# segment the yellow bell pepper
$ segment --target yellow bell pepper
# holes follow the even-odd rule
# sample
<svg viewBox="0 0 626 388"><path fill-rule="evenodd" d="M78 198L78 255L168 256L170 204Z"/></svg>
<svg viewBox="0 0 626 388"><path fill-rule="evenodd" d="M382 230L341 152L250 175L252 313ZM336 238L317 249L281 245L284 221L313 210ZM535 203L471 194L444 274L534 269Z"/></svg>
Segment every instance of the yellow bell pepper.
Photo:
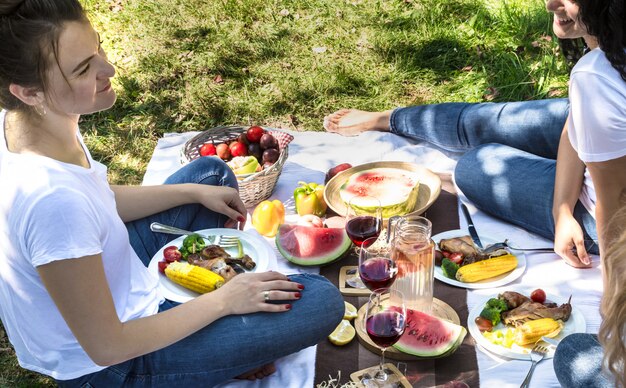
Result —
<svg viewBox="0 0 626 388"><path fill-rule="evenodd" d="M326 213L327 207L323 194L324 194L324 185L320 185L314 182L308 183L302 181L298 183L301 185L294 190L294 196L296 211L300 216L311 214L321 217Z"/></svg>
<svg viewBox="0 0 626 388"><path fill-rule="evenodd" d="M262 235L268 237L274 237L278 230L279 225L283 224L285 219L285 211L284 206L281 201L277 200L270 201L266 200L258 204L254 210L252 216L252 226Z"/></svg>

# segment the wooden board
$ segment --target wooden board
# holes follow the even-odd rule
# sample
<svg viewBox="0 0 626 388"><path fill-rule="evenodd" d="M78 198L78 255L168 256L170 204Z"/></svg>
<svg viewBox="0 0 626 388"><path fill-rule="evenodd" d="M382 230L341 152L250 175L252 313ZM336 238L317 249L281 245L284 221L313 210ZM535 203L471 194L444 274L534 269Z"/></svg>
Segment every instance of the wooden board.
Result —
<svg viewBox="0 0 626 388"><path fill-rule="evenodd" d="M386 382L390 386L401 388L412 388L412 386L405 376L400 372L396 366L390 363L385 363L384 367L389 375L389 376ZM376 365L353 373L350 376L351 380L357 384L357 387L365 387L361 382L362 378L365 374L372 376L380 367Z"/></svg>
<svg viewBox="0 0 626 388"><path fill-rule="evenodd" d="M346 284L347 278L354 276L358 276L358 266L344 266L340 268L338 284L339 284L339 289L342 294L348 296L369 296L371 292L368 288L354 288Z"/></svg>
<svg viewBox="0 0 626 388"><path fill-rule="evenodd" d="M381 354L381 350L369 337L365 328L365 317L367 306L365 303L358 311L358 315L355 319L354 324L357 336L361 344L369 350L377 354ZM434 297L431 314L438 317L449 321L458 325L460 325L460 320L458 315L450 305ZM389 347L385 352L385 357L387 358L399 360L414 360L436 358L438 357L421 357L401 352L393 347Z"/></svg>

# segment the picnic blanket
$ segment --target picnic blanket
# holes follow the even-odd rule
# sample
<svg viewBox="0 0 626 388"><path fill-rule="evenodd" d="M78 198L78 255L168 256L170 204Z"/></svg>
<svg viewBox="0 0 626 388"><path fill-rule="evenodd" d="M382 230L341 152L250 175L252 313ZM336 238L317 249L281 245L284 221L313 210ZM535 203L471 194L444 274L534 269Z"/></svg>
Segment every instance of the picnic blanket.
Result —
<svg viewBox="0 0 626 388"><path fill-rule="evenodd" d="M459 155L447 153L435 148L387 133L369 132L356 137L345 137L323 132L296 132L285 130L295 137L289 148L289 155L271 198L289 202L298 181L322 182L326 171L332 166L342 163L360 164L376 161L402 161L420 164L439 174L452 174ZM506 290L516 290L529 294L534 288L543 288L549 296L566 299L571 295L573 305L584 314L587 332L597 333L600 324L599 305L602 288L599 258L593 257L593 269L579 270L568 266L553 253L543 254L527 253L527 270L518 280L496 289L475 290L455 289L436 280L435 295L455 308L461 319L461 324L466 325L467 312L490 297ZM529 361L505 359L476 346L469 333L464 344L454 356L435 361L429 360L407 371L413 386L437 386L455 380L464 382L469 386L518 387L531 365ZM277 361L277 373L260 381L234 381L221 385L227 387L312 387L317 383L338 377L339 367L362 369L377 362L379 358L355 341L343 348L334 348L325 343L306 349ZM180 147L197 132L179 134L167 134L159 140L144 177L143 185L160 184L180 166ZM479 234L502 240L508 238L519 246L545 246L551 242L476 210L468 203ZM467 230L467 224L460 214L453 187L444 185L444 191L427 216L437 220L433 226L435 234L448 228ZM559 387L550 358L537 365L531 384L534 387ZM276 259L273 269L284 273L319 272L318 268L302 268L285 261L276 250ZM338 386L349 381L349 375L356 370L341 370L341 380L335 382ZM477 370L464 370L464 366L471 365L473 356L476 360ZM288 209L287 221L294 220L293 209ZM332 276L330 269L322 267L323 275ZM248 218L247 229L255 233ZM468 202L459 191L458 199ZM333 363L333 357L337 357L337 363Z"/></svg>

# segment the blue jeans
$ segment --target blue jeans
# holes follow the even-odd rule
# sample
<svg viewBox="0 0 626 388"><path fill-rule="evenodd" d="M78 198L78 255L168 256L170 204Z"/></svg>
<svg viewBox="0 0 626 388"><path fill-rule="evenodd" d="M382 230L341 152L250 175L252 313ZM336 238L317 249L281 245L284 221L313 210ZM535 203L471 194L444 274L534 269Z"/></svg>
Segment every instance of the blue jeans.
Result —
<svg viewBox="0 0 626 388"><path fill-rule="evenodd" d="M183 339L167 347L73 380L56 382L62 387L210 387L280 358L316 344L326 338L340 322L344 314L344 302L339 290L325 278L318 275L301 274L290 276L290 279L305 286L300 299L292 302L292 309L284 313L259 313L226 316ZM181 206L127 224L132 245L146 266L157 251L176 236L151 232L148 225L152 222L157 221L189 230L196 230L222 226L227 218L208 210L200 205L195 204ZM230 168L216 158L205 157L198 159L182 168L166 180L167 184L188 182L237 187L236 179ZM159 307L161 312L173 307L179 303L167 300Z"/></svg>
<svg viewBox="0 0 626 388"><path fill-rule="evenodd" d="M552 212L556 167L556 159L560 137L569 111L568 99L549 99L523 102L503 103L447 103L399 108L393 111L390 120L391 132L416 140L427 142L447 151L464 153L459 159L455 171L455 182L467 198L483 211L548 239L554 240L554 223ZM584 230L587 249L591 253L598 254L596 225L593 217L578 201L573 214Z"/></svg>
<svg viewBox="0 0 626 388"><path fill-rule="evenodd" d="M615 387L614 377L606 371L602 371L603 355L603 350L595 334L577 333L565 337L559 344L555 353L553 362L555 373L562 387L567 388L572 388L576 387L585 388L604 388Z"/></svg>

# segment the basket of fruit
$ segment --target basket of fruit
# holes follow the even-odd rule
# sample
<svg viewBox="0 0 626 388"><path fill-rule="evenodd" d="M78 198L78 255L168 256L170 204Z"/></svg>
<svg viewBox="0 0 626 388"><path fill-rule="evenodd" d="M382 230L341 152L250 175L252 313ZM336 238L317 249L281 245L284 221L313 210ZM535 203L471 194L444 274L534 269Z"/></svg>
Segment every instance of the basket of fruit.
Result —
<svg viewBox="0 0 626 388"><path fill-rule="evenodd" d="M266 199L270 196L282 171L282 167L288 156L288 144L293 140L293 136L287 133L270 128L258 126L221 126L204 131L187 141L181 150L181 163L185 164L200 157L209 156L219 157L227 163L235 173L238 179L240 196L246 207L253 206Z"/></svg>

